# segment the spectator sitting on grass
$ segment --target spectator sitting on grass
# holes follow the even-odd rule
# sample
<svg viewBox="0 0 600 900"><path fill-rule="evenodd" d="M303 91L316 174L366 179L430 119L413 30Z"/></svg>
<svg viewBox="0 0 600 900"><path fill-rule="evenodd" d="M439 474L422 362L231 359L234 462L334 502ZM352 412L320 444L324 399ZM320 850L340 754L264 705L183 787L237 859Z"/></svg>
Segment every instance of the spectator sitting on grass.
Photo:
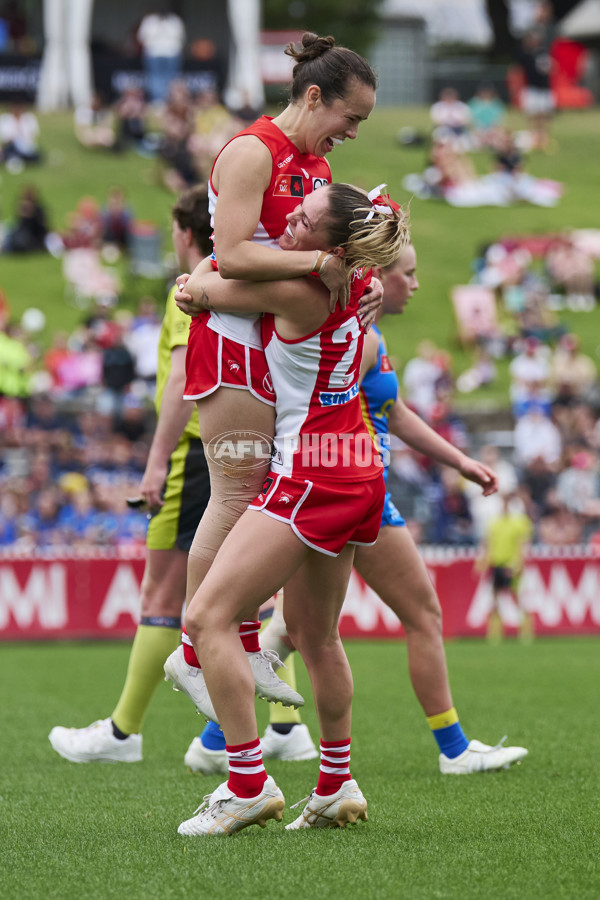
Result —
<svg viewBox="0 0 600 900"><path fill-rule="evenodd" d="M102 242L117 245L121 250L125 250L128 244L133 217L132 210L127 206L125 192L123 188L114 185L109 191L106 203L101 211L102 235Z"/></svg>
<svg viewBox="0 0 600 900"><path fill-rule="evenodd" d="M527 337L523 343L523 349L510 363L509 370L511 379L510 394L514 417L522 416L528 409L531 404L538 405L542 404L545 412L549 413L551 404L549 384L550 369L547 350L536 337Z"/></svg>
<svg viewBox="0 0 600 900"><path fill-rule="evenodd" d="M15 225L7 231L2 248L3 253L24 253L45 251L46 247L45 241L48 233L47 214L41 201L38 189L33 185L24 185L20 192L17 205Z"/></svg>
<svg viewBox="0 0 600 900"><path fill-rule="evenodd" d="M10 111L0 116L0 152L8 170L14 174L21 172L25 164L41 162L41 154L38 146L39 128L38 120L33 112L29 111L21 104L16 103L11 106Z"/></svg>
<svg viewBox="0 0 600 900"><path fill-rule="evenodd" d="M557 288L565 292L567 306L575 311L591 311L595 305L595 267L594 262L590 255L577 246L571 238L566 236L552 244L547 251L544 262L548 274Z"/></svg>
<svg viewBox="0 0 600 900"><path fill-rule="evenodd" d="M434 126L434 138L446 139L454 149L460 152L469 149L470 145L469 130L471 123L471 113L468 105L460 101L457 90L452 87L445 87L440 92L438 101L430 107L430 117Z"/></svg>
<svg viewBox="0 0 600 900"><path fill-rule="evenodd" d="M195 101L195 108L194 129L188 143L189 150L195 161L196 168L203 179L207 179L210 174L213 162L221 149L231 138L245 126L238 118L232 115L229 111L219 100L216 91L207 89L198 94Z"/></svg>
<svg viewBox="0 0 600 900"><path fill-rule="evenodd" d="M433 408L438 401L436 393L436 385L442 373L442 369L439 362L439 351L433 342L429 340L423 340L418 344L417 355L406 363L403 375L403 382L406 393L407 403L420 415L428 421Z"/></svg>
<svg viewBox="0 0 600 900"><path fill-rule="evenodd" d="M581 342L578 336L573 334L565 334L561 338L552 358L551 363L550 381L555 394L555 402L568 405L578 400L584 399L590 395L596 383L597 377L597 367L592 358L582 353L580 349Z"/></svg>
<svg viewBox="0 0 600 900"><path fill-rule="evenodd" d="M116 119L116 139L113 145L114 152L123 152L131 147L139 149L143 147L146 134L147 106L142 88L131 87L124 90L114 107Z"/></svg>
<svg viewBox="0 0 600 900"><path fill-rule="evenodd" d="M171 85L167 104L160 117L160 128L162 135L159 147L159 155L166 167L162 176L164 184L176 194L200 181L200 176L194 158L190 150L190 139L194 132L194 108L191 95L185 84L180 81L174 81Z"/></svg>
<svg viewBox="0 0 600 900"><path fill-rule="evenodd" d="M474 96L467 102L471 115L472 137L477 148L495 148L501 127L506 114L505 104L500 100L494 87L490 84L480 84Z"/></svg>
<svg viewBox="0 0 600 900"><path fill-rule="evenodd" d="M99 249L101 245L103 227L97 200L91 196L84 196L78 202L75 210L68 215L68 227L62 238L64 246L67 250L84 248Z"/></svg>
<svg viewBox="0 0 600 900"><path fill-rule="evenodd" d="M74 125L75 135L81 144L88 148L98 148L109 149L113 148L116 139L115 128L115 119L114 112L104 102L101 94L95 92L92 97L90 105L85 107L79 107L75 110L74 119Z"/></svg>

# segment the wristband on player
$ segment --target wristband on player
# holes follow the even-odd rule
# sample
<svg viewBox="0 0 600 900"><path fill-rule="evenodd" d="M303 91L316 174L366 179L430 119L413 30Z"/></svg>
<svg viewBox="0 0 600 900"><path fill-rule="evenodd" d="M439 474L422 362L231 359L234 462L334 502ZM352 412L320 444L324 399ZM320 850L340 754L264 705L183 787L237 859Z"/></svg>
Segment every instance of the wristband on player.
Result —
<svg viewBox="0 0 600 900"><path fill-rule="evenodd" d="M325 251L319 251L316 258L315 263L310 273L317 273L319 276L322 275L324 268L328 260L332 258L332 254Z"/></svg>

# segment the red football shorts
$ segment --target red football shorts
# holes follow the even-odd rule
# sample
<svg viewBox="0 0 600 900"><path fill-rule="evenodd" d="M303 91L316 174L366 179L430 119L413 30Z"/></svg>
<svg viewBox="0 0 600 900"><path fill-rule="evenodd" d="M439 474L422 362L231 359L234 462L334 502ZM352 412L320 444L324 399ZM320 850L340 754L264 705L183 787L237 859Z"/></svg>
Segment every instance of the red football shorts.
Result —
<svg viewBox="0 0 600 900"><path fill-rule="evenodd" d="M330 556L337 556L347 543L366 545L374 544L379 533L385 496L385 484L382 475L370 480L359 482L316 482L300 478L292 478L270 471L266 478L261 492L248 508L263 512L273 518L289 524L299 539L312 548Z"/></svg>
<svg viewBox="0 0 600 900"><path fill-rule="evenodd" d="M227 338L208 327L210 312L203 312L192 319L186 355L186 382L184 394L185 399L197 400L209 395L221 386L248 390L261 401L274 407L275 397L264 351L240 343Z"/></svg>

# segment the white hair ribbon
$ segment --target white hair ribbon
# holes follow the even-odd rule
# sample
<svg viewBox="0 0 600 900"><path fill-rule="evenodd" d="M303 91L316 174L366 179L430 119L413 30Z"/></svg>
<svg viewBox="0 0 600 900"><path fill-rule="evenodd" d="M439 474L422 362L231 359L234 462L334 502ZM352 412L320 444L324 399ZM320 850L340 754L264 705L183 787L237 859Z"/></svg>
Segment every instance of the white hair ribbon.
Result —
<svg viewBox="0 0 600 900"><path fill-rule="evenodd" d="M389 204L383 205L376 202L384 199L380 192L387 187L387 184L383 183L368 192L368 198L372 205L372 208L364 220L365 224L373 217L375 212L378 212L385 215L391 215L391 210Z"/></svg>

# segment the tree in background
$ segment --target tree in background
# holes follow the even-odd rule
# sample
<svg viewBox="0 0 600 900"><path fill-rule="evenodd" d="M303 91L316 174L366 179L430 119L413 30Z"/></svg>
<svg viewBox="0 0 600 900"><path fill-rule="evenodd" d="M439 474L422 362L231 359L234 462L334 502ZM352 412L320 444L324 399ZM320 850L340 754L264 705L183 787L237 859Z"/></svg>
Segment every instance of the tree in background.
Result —
<svg viewBox="0 0 600 900"><path fill-rule="evenodd" d="M263 0L263 28L271 30L282 30L297 29L302 31L309 30L321 35L333 35L338 43L364 55L370 50L379 30L379 12L384 0Z"/></svg>

